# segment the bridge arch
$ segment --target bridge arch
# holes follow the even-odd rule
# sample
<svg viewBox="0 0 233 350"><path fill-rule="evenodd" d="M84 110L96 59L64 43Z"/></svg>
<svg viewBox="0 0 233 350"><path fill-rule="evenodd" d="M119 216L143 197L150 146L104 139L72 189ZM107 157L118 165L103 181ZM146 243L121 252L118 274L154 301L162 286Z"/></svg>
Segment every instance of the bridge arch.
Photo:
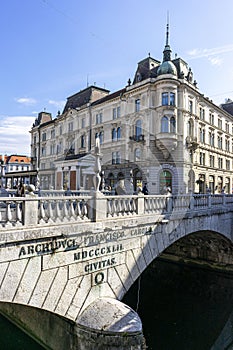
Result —
<svg viewBox="0 0 233 350"><path fill-rule="evenodd" d="M186 258L184 260L184 252L179 259L174 259L173 252L177 253L178 247L175 251L176 242L168 248L144 270L138 279L126 294L122 301L137 311L144 326L144 334L150 349L166 349L173 348L174 341L176 344L176 348L185 349L224 349L228 348L226 345L232 344L233 295L232 297L233 279L232 269L226 268L220 265L217 258L213 264L212 254L206 255L206 249L198 264L194 259L187 259L189 251L185 254ZM224 241L224 249L227 257L230 248L232 250L232 243ZM185 238L176 243L184 245ZM186 238L194 239L195 233ZM219 234L219 242L222 243L222 238ZM207 242L207 247L213 242ZM211 231L209 235L215 235Z"/></svg>
<svg viewBox="0 0 233 350"><path fill-rule="evenodd" d="M172 242L167 242L165 232L160 232L159 239L155 239L157 234L153 234L146 239L142 238L141 250L139 249L127 252L128 256L127 257L128 261L131 261L131 268L128 267L129 271L128 280L124 282L124 286L128 286L121 295L119 300L121 300L135 282L144 271L150 267L154 260L161 258L172 261L193 264L227 272L233 272L233 243L227 232L217 232L213 230L200 230L192 232L188 232L184 235L178 233L179 230L177 226L169 235L174 238Z"/></svg>

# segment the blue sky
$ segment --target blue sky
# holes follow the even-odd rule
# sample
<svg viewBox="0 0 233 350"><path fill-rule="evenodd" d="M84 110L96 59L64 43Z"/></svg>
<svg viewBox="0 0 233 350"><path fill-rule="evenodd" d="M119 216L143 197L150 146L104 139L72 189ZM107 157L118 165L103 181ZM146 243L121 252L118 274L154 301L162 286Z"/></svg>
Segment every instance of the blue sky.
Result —
<svg viewBox="0 0 233 350"><path fill-rule="evenodd" d="M138 62L149 54L156 59L162 60L162 53L165 41L167 10L170 14L170 41L173 57L175 53L186 61L192 69L200 91L212 99L217 104L224 102L225 98L233 98L233 23L232 19L233 9L233 0L223 0L219 2L215 0L176 1L146 0L89 0L8 0L1 3L0 24L1 59L0 69L1 85L0 112L0 153L30 154L30 139L29 130L38 113L43 110L51 112L54 118L58 110L62 110L67 97L86 87L87 83L107 88L112 92L122 88L127 84L128 78L133 78Z"/></svg>

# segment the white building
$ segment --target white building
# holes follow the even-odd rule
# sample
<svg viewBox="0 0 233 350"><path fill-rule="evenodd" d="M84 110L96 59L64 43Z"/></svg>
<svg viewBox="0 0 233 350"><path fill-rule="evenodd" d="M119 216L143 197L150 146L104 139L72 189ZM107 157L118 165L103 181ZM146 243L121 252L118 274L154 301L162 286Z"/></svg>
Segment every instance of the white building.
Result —
<svg viewBox="0 0 233 350"><path fill-rule="evenodd" d="M41 112L31 130L33 168L39 169L41 188L51 188L90 189L93 185L92 181L94 160L93 155L96 136L100 139L105 184L115 188L118 179L124 179L126 184L133 180L134 190L146 182L151 194L163 193L167 187L171 188L173 193L187 193L191 191L202 193L208 191L219 193L224 189L227 193L232 193L233 177L233 116L224 108L216 105L199 91L191 69L183 59L179 58L172 59L167 27L166 41L162 63L149 56L138 63L133 82L129 80L127 86L120 90L110 94L108 90L94 86L90 86L68 98L63 113L53 119L49 113Z"/></svg>

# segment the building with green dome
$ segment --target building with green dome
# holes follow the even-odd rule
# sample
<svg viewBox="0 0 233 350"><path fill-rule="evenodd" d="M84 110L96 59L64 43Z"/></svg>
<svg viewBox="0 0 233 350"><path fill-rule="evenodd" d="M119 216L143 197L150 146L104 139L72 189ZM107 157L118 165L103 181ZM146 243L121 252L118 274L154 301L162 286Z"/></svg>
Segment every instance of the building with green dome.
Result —
<svg viewBox="0 0 233 350"><path fill-rule="evenodd" d="M129 79L127 85L121 89L112 93L102 87L90 86L67 98L63 112L53 118L44 112L38 116L31 130L31 153L34 169L38 169L41 189L54 189L87 190L92 188L95 142L98 136L101 150L102 178L102 186L114 191L119 181L123 182L127 192L135 192L146 183L150 194L166 193L169 188L173 194L194 192L199 193L232 193L233 181L233 116L224 106L217 106L199 90L191 69L183 59L178 57L173 58L169 42L169 27L167 24L165 45L162 63L149 55L139 62L133 80Z"/></svg>

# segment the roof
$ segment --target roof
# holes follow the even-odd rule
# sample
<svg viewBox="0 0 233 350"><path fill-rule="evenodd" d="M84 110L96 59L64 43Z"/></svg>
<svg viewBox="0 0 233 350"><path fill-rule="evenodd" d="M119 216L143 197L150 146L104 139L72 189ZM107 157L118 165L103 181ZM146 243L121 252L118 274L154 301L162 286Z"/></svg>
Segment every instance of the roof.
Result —
<svg viewBox="0 0 233 350"><path fill-rule="evenodd" d="M79 108L85 105L101 98L109 94L109 90L102 88L94 86L90 86L67 98L67 101L63 111L63 113L71 109Z"/></svg>
<svg viewBox="0 0 233 350"><path fill-rule="evenodd" d="M11 156L7 156L6 164L7 163L25 163L30 164L31 160L31 158L27 156L21 155L9 155Z"/></svg>
<svg viewBox="0 0 233 350"><path fill-rule="evenodd" d="M233 102L231 101L224 104L220 104L222 105L220 107L224 110L228 112L229 114L233 115Z"/></svg>
<svg viewBox="0 0 233 350"><path fill-rule="evenodd" d="M94 106L101 103L111 100L117 97L122 95L126 90L126 88L124 88L122 89L117 91L112 93L113 94L110 94L92 103L91 105Z"/></svg>

